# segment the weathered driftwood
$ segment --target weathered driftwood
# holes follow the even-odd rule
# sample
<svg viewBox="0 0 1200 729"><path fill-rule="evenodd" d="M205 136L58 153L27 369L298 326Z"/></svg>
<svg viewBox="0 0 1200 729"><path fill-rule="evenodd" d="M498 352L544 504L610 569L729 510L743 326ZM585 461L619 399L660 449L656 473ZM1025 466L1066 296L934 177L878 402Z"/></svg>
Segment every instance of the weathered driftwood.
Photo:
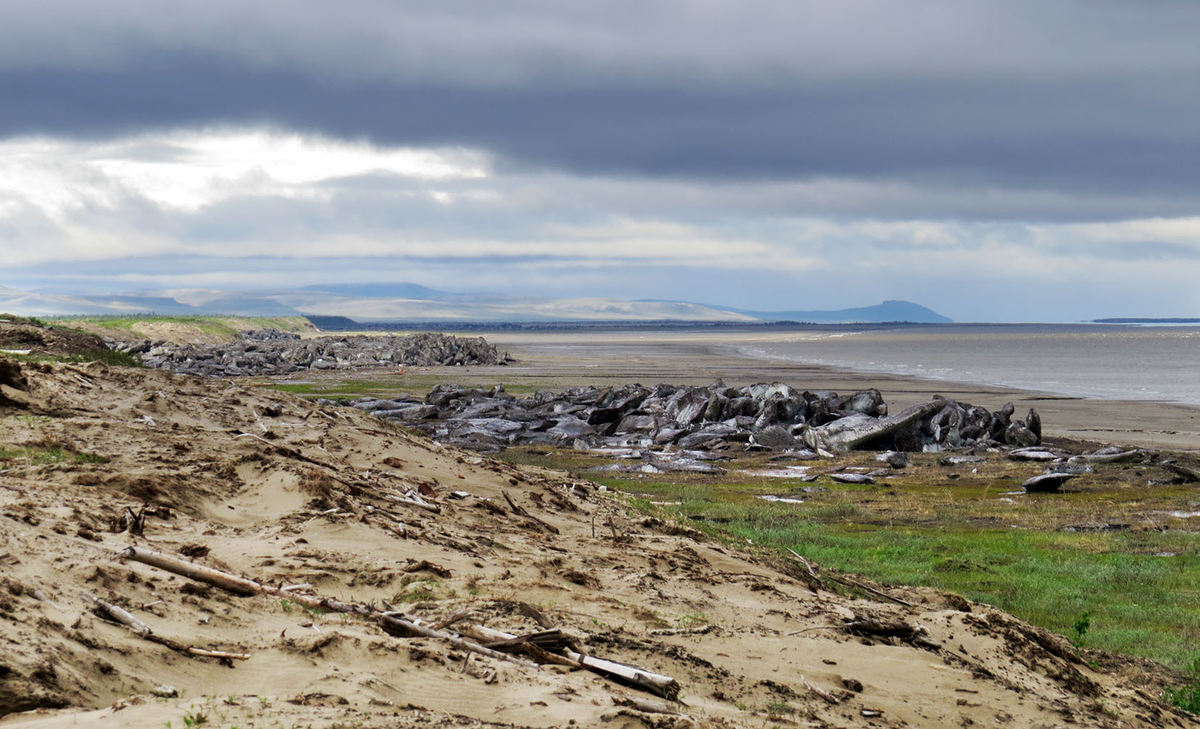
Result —
<svg viewBox="0 0 1200 729"><path fill-rule="evenodd" d="M382 628L391 635L418 636L441 639L463 650L475 653L499 660L510 662L535 670L541 668L538 664L482 646L477 643L420 624L409 620L381 613L377 616Z"/></svg>
<svg viewBox="0 0 1200 729"><path fill-rule="evenodd" d="M827 571L825 577L848 588L861 590L881 599L908 607L917 607L913 603L886 593L870 586L847 577L835 574ZM823 587L811 561L788 548L788 551L802 563L818 586Z"/></svg>
<svg viewBox="0 0 1200 729"><path fill-rule="evenodd" d="M706 625L686 628L660 629L656 629L648 631L648 635L659 636L696 635L702 635L707 634L715 630L716 626L707 623Z"/></svg>
<svg viewBox="0 0 1200 729"><path fill-rule="evenodd" d="M580 653L569 648L563 648L562 654L586 668L611 678L618 678L632 685L642 688L669 699L675 699L682 687L674 678L644 670L638 667L598 658ZM519 637L508 633L476 625L471 627L475 635L481 637L486 636L498 641L510 640Z"/></svg>
<svg viewBox="0 0 1200 729"><path fill-rule="evenodd" d="M131 507L126 507L125 510L119 518L113 520L111 531L118 533L128 533L133 535L140 536L144 534L145 518L147 514L147 509L143 506L138 512L134 512Z"/></svg>
<svg viewBox="0 0 1200 729"><path fill-rule="evenodd" d="M517 607L520 612L534 621L540 626L548 630L554 628L554 622L547 617L537 608L525 602L518 602Z"/></svg>
<svg viewBox="0 0 1200 729"><path fill-rule="evenodd" d="M895 415L876 419L864 418L862 422L850 425L835 420L827 426L821 426L807 429L802 436L806 444L813 448L823 448L843 452L852 450L868 442L885 436L934 415L945 407L949 401L944 399L937 399L913 406Z"/></svg>
<svg viewBox="0 0 1200 729"><path fill-rule="evenodd" d="M469 608L464 608L455 611L437 620L430 624L431 629L442 630L473 615L474 611Z"/></svg>
<svg viewBox="0 0 1200 729"><path fill-rule="evenodd" d="M449 569L426 560L421 561L405 567L403 571L407 573L426 571L432 572L442 578L447 579L452 576L452 571Z"/></svg>
<svg viewBox="0 0 1200 729"><path fill-rule="evenodd" d="M391 493L383 493L384 497L391 502L431 512L437 514L441 514L441 509L438 505L419 500L398 495Z"/></svg>
<svg viewBox="0 0 1200 729"><path fill-rule="evenodd" d="M1070 461L1079 461L1093 463L1110 463L1125 462L1144 459L1150 452L1140 449L1134 449L1126 451L1114 451L1106 452L1103 450L1099 452L1088 454L1083 454L1071 457Z"/></svg>
<svg viewBox="0 0 1200 729"><path fill-rule="evenodd" d="M102 612L117 622L125 626L134 633L144 637L152 632L149 626L121 607L85 592L80 592L82 597L93 604Z"/></svg>
<svg viewBox="0 0 1200 729"><path fill-rule="evenodd" d="M621 706L626 706L645 713L653 713L679 716L683 714L669 704L662 701L648 699L637 697L619 696L613 698L614 704Z"/></svg>
<svg viewBox="0 0 1200 729"><path fill-rule="evenodd" d="M1200 470L1190 468L1168 461L1164 461L1159 464L1164 468L1176 474L1181 477L1187 482L1195 482L1200 481Z"/></svg>
<svg viewBox="0 0 1200 729"><path fill-rule="evenodd" d="M1007 454L1008 459L1016 461L1049 462L1056 461L1065 457L1062 454L1042 448L1025 448L1012 450Z"/></svg>
<svg viewBox="0 0 1200 729"><path fill-rule="evenodd" d="M220 588L232 593L245 596L259 594L264 591L264 586L256 582L158 552L135 546L130 546L118 554L121 558L129 559Z"/></svg>
<svg viewBox="0 0 1200 729"><path fill-rule="evenodd" d="M418 635L444 640L461 649L535 669L539 665L479 645L444 632L427 627L405 619L385 614L376 609L365 605L289 592L216 570L138 547L130 547L120 552L121 556L242 595L258 594L285 597L306 606L331 612L360 614L375 620L390 634Z"/></svg>
<svg viewBox="0 0 1200 729"><path fill-rule="evenodd" d="M525 509L514 502L507 492L502 490L502 495L509 505L514 513L533 521L552 533L557 535L561 532L558 528L531 514Z"/></svg>
<svg viewBox="0 0 1200 729"><path fill-rule="evenodd" d="M1069 473L1047 473L1030 478L1023 482L1022 486L1027 493L1057 493L1063 485L1069 480L1075 478L1077 474Z"/></svg>
<svg viewBox="0 0 1200 729"><path fill-rule="evenodd" d="M942 644L928 636L928 631L921 625L911 625L901 619L882 619L868 617L852 621L844 626L845 631L855 634L884 637L893 637L920 647L940 649Z"/></svg>
<svg viewBox="0 0 1200 729"><path fill-rule="evenodd" d="M807 558L801 555L788 547L787 551L792 555L805 567L808 577L806 581L811 589L826 589L821 579L817 574L814 564Z"/></svg>
<svg viewBox="0 0 1200 729"><path fill-rule="evenodd" d="M840 700L835 696L829 692L816 686L807 680L805 677L801 676L801 680L805 687L811 692L831 704L839 704Z"/></svg>
<svg viewBox="0 0 1200 729"><path fill-rule="evenodd" d="M145 623L124 609L115 604L88 593L81 593L82 597L93 604L101 612L144 639L164 646L180 653L201 657L215 658L228 661L235 660L249 660L250 654L210 650L188 645L153 633L152 629Z"/></svg>

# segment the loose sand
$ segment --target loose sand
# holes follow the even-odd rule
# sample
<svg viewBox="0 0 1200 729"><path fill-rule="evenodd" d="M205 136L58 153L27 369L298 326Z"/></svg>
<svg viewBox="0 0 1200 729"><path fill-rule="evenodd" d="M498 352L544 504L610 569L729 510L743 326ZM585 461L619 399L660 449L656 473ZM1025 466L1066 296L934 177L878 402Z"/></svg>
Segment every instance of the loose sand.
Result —
<svg viewBox="0 0 1200 729"><path fill-rule="evenodd" d="M1158 702L1161 686L1179 679L1152 664L1113 657L1092 668L1076 660L1066 641L990 608L930 590L879 588L880 599L856 599L831 591L798 562L702 536L689 527L639 515L596 487L459 452L401 432L353 409L329 408L237 383L94 365L27 365L7 372L0 408L0 446L10 452L0 470L0 710L0 727L183 727L203 714L209 727L589 726L626 727L723 727L1198 726L1199 722ZM114 556L133 543L275 584L308 584L316 594L392 607L428 621L469 607L467 622L522 634L542 629L519 604L535 605L548 621L577 637L583 651L675 677L682 685L680 716L642 712L619 703L645 694L588 671L549 666L535 669L464 653L439 640L391 637L362 617L308 612L285 600L231 595ZM688 354L708 345L682 342L643 358L638 346L606 356L590 344L537 366L570 379L589 369L612 378L679 380L672 369L689 366L687 379L785 379L777 366L719 356L688 366ZM195 646L251 654L232 665L181 655L92 614L83 592L121 603L159 634ZM142 537L110 530L124 510L159 507ZM439 515L394 501L407 488L440 505ZM181 690L180 698L155 698L149 692L164 683ZM901 637L881 635L869 625L899 624ZM826 384L863 382L826 372ZM508 507L504 492L526 513Z"/></svg>

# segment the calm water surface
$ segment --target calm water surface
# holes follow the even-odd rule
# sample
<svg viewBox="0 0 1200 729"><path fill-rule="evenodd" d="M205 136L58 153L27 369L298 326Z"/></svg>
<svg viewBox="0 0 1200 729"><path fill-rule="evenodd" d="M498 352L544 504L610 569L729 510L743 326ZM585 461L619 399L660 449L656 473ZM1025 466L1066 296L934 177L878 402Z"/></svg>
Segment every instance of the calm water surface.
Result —
<svg viewBox="0 0 1200 729"><path fill-rule="evenodd" d="M1200 406L1200 326L1161 327L1137 327L1090 325L948 325L926 328L840 333L804 333L783 341L739 346L739 351L752 356L834 366L838 368L888 373L976 384L997 385L1083 397L1174 402Z"/></svg>

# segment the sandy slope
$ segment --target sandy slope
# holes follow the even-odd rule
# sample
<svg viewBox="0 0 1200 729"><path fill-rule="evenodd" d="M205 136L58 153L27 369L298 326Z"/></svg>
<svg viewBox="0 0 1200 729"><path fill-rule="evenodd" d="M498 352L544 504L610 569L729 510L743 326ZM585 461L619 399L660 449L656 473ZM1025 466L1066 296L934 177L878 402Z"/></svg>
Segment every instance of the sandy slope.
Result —
<svg viewBox="0 0 1200 729"><path fill-rule="evenodd" d="M0 463L0 713L32 709L0 720L0 727L179 726L203 713L209 726L612 726L1056 726L1153 727L1197 724L1157 701L1160 668L1114 659L1103 673L1073 661L1066 642L993 609L927 590L890 590L916 607L847 597L822 588L804 569L628 510L595 488L462 453L395 431L356 410L329 409L233 383L90 365L26 365L0 400L0 446L56 455ZM616 702L646 695L588 671L546 665L537 670L462 652L437 639L393 638L359 616L311 613L269 596L237 597L113 556L132 543L277 584L311 583L315 592L344 600L388 602L409 615L432 621L462 607L475 611L467 621L519 634L540 630L524 603L578 638L583 651L673 676L683 685L681 716L643 713ZM197 646L252 654L232 666L171 652L90 613L81 591L122 603L161 635ZM108 530L124 509L146 504L170 516L149 518L142 538ZM872 619L919 629L908 640L849 629ZM407 487L424 491L442 508L439 515L387 499ZM182 690L182 698L159 699L147 693L164 682ZM513 513L502 491L534 518Z"/></svg>

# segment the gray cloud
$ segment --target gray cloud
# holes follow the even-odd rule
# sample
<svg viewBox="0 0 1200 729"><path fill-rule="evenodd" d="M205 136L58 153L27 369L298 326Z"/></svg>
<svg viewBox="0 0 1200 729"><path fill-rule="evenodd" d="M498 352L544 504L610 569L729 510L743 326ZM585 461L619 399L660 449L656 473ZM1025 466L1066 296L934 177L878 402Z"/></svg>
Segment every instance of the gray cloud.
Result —
<svg viewBox="0 0 1200 729"><path fill-rule="evenodd" d="M1200 305L1193 282L1200 241L1200 126L1200 4L1181 1L1065 0L1035 3L970 0L759 0L734 4L705 0L585 2L452 0L434 4L385 0L175 3L114 1L28 3L0 10L0 146L0 170L0 234L11 284L117 287L291 285L331 281L412 280L442 289L688 299L765 309L863 305L885 297L918 300L959 319L1049 319L1128 314L1111 289L1136 297L1141 313L1175 314ZM311 179L292 179L254 163L208 187L180 174L197 155L195 135L226 139L241 129L298 135L314 144L363 145L372 156L406 147L429 151L462 173L442 179L369 164ZM19 160L37 144L48 149L34 170ZM177 188L146 182L171 167Z"/></svg>
<svg viewBox="0 0 1200 729"><path fill-rule="evenodd" d="M1016 216L1089 219L1088 211L1048 203L1052 195L1118 197L1130 204L1107 215L1173 214L1195 190L1200 162L1200 53L1194 41L1200 6L1183 2L851 2L749 2L488 3L463 1L448 3L208 3L181 6L168 13L148 3L47 4L7 10L0 39L0 134L41 133L90 136L211 123L272 124L389 144L460 145L489 150L511 169L553 169L575 174L691 179L806 180L823 177L1008 191L1044 190L1043 203L1024 210L979 201L944 213L984 219ZM928 214L919 204L878 213L898 217Z"/></svg>

